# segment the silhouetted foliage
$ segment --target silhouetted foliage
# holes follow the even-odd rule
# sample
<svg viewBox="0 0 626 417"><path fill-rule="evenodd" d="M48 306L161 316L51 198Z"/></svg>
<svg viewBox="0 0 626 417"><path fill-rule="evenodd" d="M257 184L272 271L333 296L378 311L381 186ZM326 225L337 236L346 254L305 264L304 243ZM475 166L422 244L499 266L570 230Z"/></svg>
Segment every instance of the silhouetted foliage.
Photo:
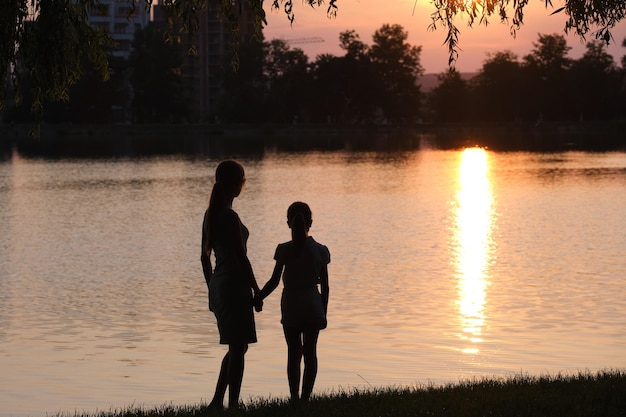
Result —
<svg viewBox="0 0 626 417"><path fill-rule="evenodd" d="M65 101L52 103L44 108L43 120L50 123L109 123L121 121L117 112L127 105L130 95L128 87L128 76L129 70L127 60L120 58L112 58L110 62L110 75L107 81L104 81L97 70L87 63L84 67L86 72L76 84L70 88L69 99Z"/></svg>
<svg viewBox="0 0 626 417"><path fill-rule="evenodd" d="M292 49L286 41L275 39L265 45L264 75L267 88L266 105L272 112L268 115L271 121L280 122L297 122L301 120L308 120L310 116L310 109L308 99L312 82L312 77L309 70L308 58L301 49L297 48Z"/></svg>
<svg viewBox="0 0 626 417"><path fill-rule="evenodd" d="M98 70L88 63L83 65L83 76L68 90L68 96L66 100L50 103L45 108L41 108L37 117L42 121L53 124L60 123L109 123L117 121L116 109L121 108L127 103L129 93L125 87L125 74L128 74L128 63L122 58L112 58L110 62L110 74L107 80L103 80ZM8 107L4 115L4 123L35 123L35 116L30 109L36 106L31 88L32 83L29 77L25 76L21 81L23 95L21 105Z"/></svg>
<svg viewBox="0 0 626 417"><path fill-rule="evenodd" d="M349 78L346 69L346 60L329 54L324 54L319 56L313 64L311 69L313 76L310 103L312 107L312 120L316 122L327 123L345 122L349 118L347 105L348 103L348 96L345 88Z"/></svg>
<svg viewBox="0 0 626 417"><path fill-rule="evenodd" d="M408 32L401 26L396 24L392 25L385 24L373 34L374 43L369 50L369 57L374 66L373 69L377 76L375 79L382 84L377 91L381 94L378 100L378 104L382 111L382 115L388 122L405 122L414 121L419 112L421 94L417 81L423 72L420 62L421 47L407 44Z"/></svg>
<svg viewBox="0 0 626 417"><path fill-rule="evenodd" d="M488 25L494 16L502 23L510 24L512 36L524 24L524 10L528 4L528 0L515 1L505 0L480 0L476 1L456 0L434 0L433 4L436 10L432 15L431 29L435 29L440 25L448 29L446 40L450 54L450 63L453 63L458 55L458 47L460 31L456 24L460 16L471 28L476 21L483 25ZM553 9L553 14L563 14L567 17L564 28L564 33L576 32L582 39L590 33L608 44L612 39L611 30L615 25L626 17L626 2L619 0L587 1L579 0L565 0L559 8L555 10L551 0L545 0L545 9Z"/></svg>
<svg viewBox="0 0 626 417"><path fill-rule="evenodd" d="M455 70L451 70L438 76L439 84L430 94L428 100L427 113L426 114L430 120L440 124L451 123L465 122L470 120L471 110L469 99L469 87L467 82L462 78L460 73Z"/></svg>
<svg viewBox="0 0 626 417"><path fill-rule="evenodd" d="M528 91L533 93L531 100L534 104L537 120L568 120L568 115L566 109L558 105L564 100L568 100L571 89L567 77L572 61L567 55L572 48L568 46L564 37L556 34L549 35L539 34L538 42L533 43L534 47L530 54L524 57L524 67L529 80Z"/></svg>
<svg viewBox="0 0 626 417"><path fill-rule="evenodd" d="M470 107L473 119L485 122L508 122L522 117L523 95L527 88L528 80L525 76L515 54L509 51L502 51L489 55L478 74L472 80L472 90L473 102Z"/></svg>
<svg viewBox="0 0 626 417"><path fill-rule="evenodd" d="M501 51L490 54L478 73L467 85L467 94L462 96L463 86L460 79L453 73L445 74L440 78L441 84L430 93L428 102L430 107L424 114L430 120L440 123L454 123L470 121L477 123L508 123L518 126L539 127L544 123L560 122L565 123L600 120L620 120L626 117L626 70L617 67L612 56L607 53L605 44L597 41L589 42L585 53L579 60L568 58L569 47L562 36L556 34L548 35L540 34L531 53L520 61L511 51ZM459 110L466 106L467 111Z"/></svg>
<svg viewBox="0 0 626 417"><path fill-rule="evenodd" d="M130 81L132 88L132 99L133 121L140 123L148 123L175 122L184 120L190 113L188 98L183 95L181 66L182 62L182 48L178 42L166 42L163 29L151 25L144 29L136 31L133 46L133 51L129 60L131 70Z"/></svg>
<svg viewBox="0 0 626 417"><path fill-rule="evenodd" d="M83 63L88 62L105 80L109 73L108 51L111 46L111 37L106 33L95 29L87 24L88 10L98 7L98 0L3 0L0 4L0 80L0 102L3 106L8 100L20 103L24 94L25 75L28 74L33 107L36 112L41 110L44 102L67 100L70 88L83 74ZM458 53L459 30L455 23L460 16L471 26L476 22L487 25L494 16L500 21L510 23L513 34L524 22L524 10L529 1L485 0L469 2L465 0L433 0L432 29L442 26L447 28L446 42L450 52L450 62L454 61ZM588 1L567 0L553 13L563 13L567 17L564 32L574 31L582 36L591 33L608 44L611 40L611 29L626 16L626 2L621 0ZM185 32L193 37L199 26L199 15L207 4L204 0L163 0L162 4L168 12L173 30ZM238 5L244 2L252 12L258 36L266 23L262 0L219 0L219 13L225 17L234 33L239 33ZM328 16L335 16L338 8L337 0L305 0L300 4L291 0L273 0L270 4L271 9L281 9L292 23L296 17L295 7L324 7ZM546 9L553 9L551 0L545 0ZM134 0L127 0L131 8L137 7ZM154 0L144 0L149 9ZM238 37L233 37L234 47L238 41Z"/></svg>
<svg viewBox="0 0 626 417"><path fill-rule="evenodd" d="M216 116L220 122L229 123L260 123L266 120L267 114L263 101L266 92L263 77L264 46L260 40L248 39L240 43L239 56L239 69L235 72L225 69L223 73L223 87L215 109Z"/></svg>
<svg viewBox="0 0 626 417"><path fill-rule="evenodd" d="M340 48L345 51L345 55L341 59L343 71L340 77L342 82L341 86L345 97L345 106L342 116L341 121L349 123L366 124L374 123L378 98L381 94L382 85L377 79L377 73L370 56L370 47L360 40L359 35L353 30L347 30L339 34Z"/></svg>
<svg viewBox="0 0 626 417"><path fill-rule="evenodd" d="M361 125L389 123L397 124L412 123L420 119L438 124L485 124L533 129L558 122L569 129L581 121L617 121L626 119L626 71L618 66L603 42L591 41L580 60L568 56L570 48L561 34L539 34L531 52L520 59L509 50L490 53L473 79L466 79L453 70L440 75L439 85L429 94L421 93L420 80L423 70L420 63L421 47L407 44L407 32L400 25L384 25L372 36L373 44L368 46L353 29L342 32L338 40L344 56L320 55L312 63L300 48L293 48L284 40L241 42L239 72L229 71L225 62L223 86L214 114L224 123L323 123ZM99 81L99 68L92 68L71 93L71 100L45 108L45 121L104 122L120 120L113 110L132 100L136 122L184 122L190 100L183 96L180 45L163 43L163 32L151 28L137 33L134 55L129 62L111 62L110 80L106 83ZM5 120L18 122L32 119L23 109L4 112ZM24 88L24 100L30 104L31 89ZM29 80L25 76L23 85L28 86Z"/></svg>
<svg viewBox="0 0 626 417"><path fill-rule="evenodd" d="M342 58L326 55L319 56L313 64L309 65L305 55L297 48L292 50L285 41L274 40L268 44L265 66L266 83L268 88L267 107L273 110L272 121L302 121L356 123L362 124L413 121L418 117L421 97L418 79L423 70L420 64L420 48L406 43L408 35L400 25L383 25L373 36L374 43L371 47L362 42L353 30L340 33L340 45L346 53Z"/></svg>
<svg viewBox="0 0 626 417"><path fill-rule="evenodd" d="M578 114L581 120L593 120L614 118L620 116L619 97L622 77L611 55L607 53L604 43L593 41L586 44L587 49L582 58L572 63L570 78L572 87L572 106L574 115Z"/></svg>

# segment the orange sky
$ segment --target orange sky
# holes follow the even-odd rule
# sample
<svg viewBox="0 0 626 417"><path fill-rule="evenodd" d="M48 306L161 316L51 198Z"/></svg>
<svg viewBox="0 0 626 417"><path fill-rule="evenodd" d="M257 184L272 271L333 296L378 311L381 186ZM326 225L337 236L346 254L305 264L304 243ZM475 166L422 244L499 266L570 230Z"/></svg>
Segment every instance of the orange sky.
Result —
<svg viewBox="0 0 626 417"><path fill-rule="evenodd" d="M315 37L321 37L325 42L315 43L298 43L291 46L301 48L313 61L319 53L329 53L339 56L343 55L343 51L339 48L339 32L355 29L364 43L372 45L372 34L385 23L402 25L409 33L409 43L422 46L421 60L426 73L438 73L447 69L448 55L447 48L443 43L447 33L445 28L440 27L435 31L429 31L430 17L434 7L429 0L357 0L337 0L339 10L335 19L326 18L326 6L328 1L319 9L312 9L300 0L294 0L295 21L292 28L283 11L267 9L268 26L263 30L266 40L281 38L288 40ZM489 52L511 50L520 58L529 53L532 48L532 42L536 42L539 34L563 33L565 15L550 16L551 10L546 10L544 0L534 0L525 9L525 23L514 38L510 35L509 25L500 23L496 16L488 27L476 25L469 29L464 21L458 21L457 26L461 29L460 46L462 50L457 63L457 69L464 72L474 72L481 67ZM621 45L622 41L626 36L626 20L613 30L615 40L608 48L618 64L626 51ZM567 36L568 45L572 47L569 56L577 60L585 51L585 43L576 35ZM554 7L559 9L561 1L553 0ZM595 38L590 33L588 40Z"/></svg>

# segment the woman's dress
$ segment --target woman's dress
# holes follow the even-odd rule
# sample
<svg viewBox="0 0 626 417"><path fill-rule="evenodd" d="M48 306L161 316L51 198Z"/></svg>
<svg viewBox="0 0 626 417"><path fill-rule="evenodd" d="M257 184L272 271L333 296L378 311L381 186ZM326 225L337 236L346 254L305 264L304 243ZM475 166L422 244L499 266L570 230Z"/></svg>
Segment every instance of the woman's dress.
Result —
<svg viewBox="0 0 626 417"><path fill-rule="evenodd" d="M231 240L216 238L213 249L215 256L215 268L209 283L209 306L215 315L220 336L220 344L245 344L257 342L253 306L253 295L248 278L241 264L236 255L236 249L232 247ZM250 232L241 222L235 212L236 217L241 229L241 234L245 247Z"/></svg>

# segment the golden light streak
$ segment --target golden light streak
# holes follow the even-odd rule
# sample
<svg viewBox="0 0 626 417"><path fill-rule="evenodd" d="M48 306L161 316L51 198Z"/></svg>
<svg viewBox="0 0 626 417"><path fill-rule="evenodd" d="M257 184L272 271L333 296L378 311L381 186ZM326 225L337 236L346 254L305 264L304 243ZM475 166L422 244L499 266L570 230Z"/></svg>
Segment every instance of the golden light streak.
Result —
<svg viewBox="0 0 626 417"><path fill-rule="evenodd" d="M486 300L486 291L488 284L488 266L491 254L492 201L487 152L480 148L469 148L462 151L459 173L459 182L456 198L454 249L454 261L456 266L458 279L458 306L461 331L460 338L469 342L469 346L460 350L466 353L479 353L479 348L478 344L482 342L482 331L484 324L484 311Z"/></svg>

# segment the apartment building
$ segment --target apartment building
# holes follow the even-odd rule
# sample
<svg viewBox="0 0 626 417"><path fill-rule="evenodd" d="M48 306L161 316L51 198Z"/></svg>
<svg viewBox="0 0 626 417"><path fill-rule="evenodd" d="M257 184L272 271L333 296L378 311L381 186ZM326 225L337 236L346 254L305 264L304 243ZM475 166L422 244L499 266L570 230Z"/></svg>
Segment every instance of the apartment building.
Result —
<svg viewBox="0 0 626 417"><path fill-rule="evenodd" d="M199 12L199 26L192 40L184 34L178 34L177 28L170 28L178 41L183 45L182 65L180 70L184 83L184 95L190 100L193 113L191 121L198 123L213 123L217 120L211 115L222 89L224 71L232 70L230 64L232 57L231 46L233 33L228 22L220 16L221 0L206 0L206 7ZM92 26L106 29L118 46L112 52L113 56L128 59L131 54L135 31L143 29L149 24L168 28L168 16L159 1L155 0L150 14L147 10L144 0L135 0L135 9L128 0L100 0L102 7L90 12L89 21ZM235 15L239 16L239 33L240 41L252 35L255 31L254 18L245 1L232 1L235 8Z"/></svg>
<svg viewBox="0 0 626 417"><path fill-rule="evenodd" d="M112 56L128 59L132 51L132 44L136 30L145 28L148 24L150 20L150 15L146 7L144 0L134 0L134 4L129 0L100 0L101 6L90 11L89 16L89 21L92 26L106 30L117 44L116 48L112 52Z"/></svg>
<svg viewBox="0 0 626 417"><path fill-rule="evenodd" d="M195 54L186 54L183 64L182 72L187 90L188 97L192 97L195 116L198 121L212 123L219 122L212 116L214 107L223 87L223 77L225 71L232 71L231 63L232 55L231 43L233 34L229 24L218 13L221 7L221 0L207 0L205 9L200 17L200 26L194 42ZM239 17L240 30L238 35L240 42L253 34L255 30L254 18L245 1L235 1L232 6L236 8L235 14Z"/></svg>

